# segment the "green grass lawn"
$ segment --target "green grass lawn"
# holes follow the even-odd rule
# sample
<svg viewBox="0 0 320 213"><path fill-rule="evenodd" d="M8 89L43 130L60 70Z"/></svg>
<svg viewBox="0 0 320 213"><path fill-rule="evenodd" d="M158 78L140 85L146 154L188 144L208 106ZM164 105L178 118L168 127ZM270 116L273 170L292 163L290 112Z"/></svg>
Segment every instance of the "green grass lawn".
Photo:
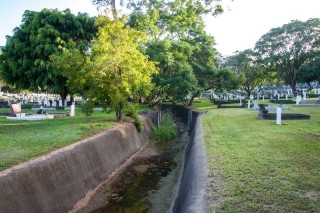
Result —
<svg viewBox="0 0 320 213"><path fill-rule="evenodd" d="M5 116L0 116L0 170L3 170L12 166L28 160L34 157L49 153L49 152L73 143L86 137L90 136L107 129L114 125L115 117L114 113L109 114L97 111L98 112L93 113L92 117L86 117L76 109L76 117L64 117L51 120L33 121L15 121L7 120ZM1 112L5 112L9 109L1 109ZM27 110L22 110L23 112L27 112Z"/></svg>
<svg viewBox="0 0 320 213"><path fill-rule="evenodd" d="M205 107L205 101L194 106L208 112L202 116L203 127L208 160L210 181L209 185L208 204L212 211L221 212L320 212L320 108L295 108L288 104L291 110L282 113L303 113L312 115L310 120L290 121L282 121L282 125L276 125L274 121L258 119L258 111L253 111L249 109L218 109L209 103Z"/></svg>

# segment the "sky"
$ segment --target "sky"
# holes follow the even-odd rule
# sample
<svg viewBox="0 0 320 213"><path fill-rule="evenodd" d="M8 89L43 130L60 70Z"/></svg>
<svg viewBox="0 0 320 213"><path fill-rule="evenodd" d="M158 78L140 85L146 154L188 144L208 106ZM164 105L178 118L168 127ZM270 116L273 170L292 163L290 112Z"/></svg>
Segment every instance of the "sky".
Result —
<svg viewBox="0 0 320 213"><path fill-rule="evenodd" d="M205 18L206 28L208 33L214 36L217 50L224 56L230 55L236 51L241 51L249 48L253 48L255 44L263 34L269 32L272 28L279 27L294 20L306 21L310 18L320 18L320 0L232 0L221 0L224 7L224 13L216 17L209 16ZM0 0L0 46L4 46L6 41L5 35L12 35L12 30L21 24L22 16L25 10L39 11L44 8L64 10L69 7L74 14L81 12L85 12L92 16L96 16L98 13L95 6L93 6L91 0Z"/></svg>

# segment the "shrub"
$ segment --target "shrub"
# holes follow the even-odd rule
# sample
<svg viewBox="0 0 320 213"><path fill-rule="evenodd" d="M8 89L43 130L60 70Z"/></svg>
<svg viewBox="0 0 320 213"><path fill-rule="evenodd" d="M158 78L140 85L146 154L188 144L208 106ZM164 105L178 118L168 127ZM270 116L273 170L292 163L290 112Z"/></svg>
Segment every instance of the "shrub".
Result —
<svg viewBox="0 0 320 213"><path fill-rule="evenodd" d="M162 117L162 119L159 126L156 126L152 128L152 135L151 139L156 142L164 142L173 140L177 135L178 133L177 127L170 113L164 113Z"/></svg>
<svg viewBox="0 0 320 213"><path fill-rule="evenodd" d="M95 111L93 109L95 105L92 101L86 101L85 103L81 105L81 109L82 113L84 113L87 117L93 115L91 114Z"/></svg>
<svg viewBox="0 0 320 213"><path fill-rule="evenodd" d="M125 108L124 113L127 116L133 119L134 121L134 123L138 131L141 132L143 131L143 122L139 116L138 112L138 108L133 104L132 103L128 103Z"/></svg>

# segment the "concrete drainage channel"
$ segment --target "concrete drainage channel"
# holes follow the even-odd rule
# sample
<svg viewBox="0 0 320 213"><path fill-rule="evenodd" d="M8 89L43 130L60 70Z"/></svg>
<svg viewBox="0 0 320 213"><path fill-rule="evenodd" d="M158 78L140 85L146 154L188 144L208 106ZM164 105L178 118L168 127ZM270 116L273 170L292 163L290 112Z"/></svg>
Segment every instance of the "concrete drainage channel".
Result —
<svg viewBox="0 0 320 213"><path fill-rule="evenodd" d="M186 124L181 126L182 131L174 146L163 147L156 147L148 144L152 126L156 123L156 113L149 113L145 118L145 130L142 134L137 132L133 124L127 124L116 127L106 132L64 148L37 159L4 171L0 173L0 212L112 212L123 211L132 212L136 211L141 212L203 212L206 183L206 160L198 113L183 107L163 105L162 109L169 109ZM134 205L132 199L138 197L139 193L145 196L142 203L138 201ZM186 145L187 135L189 130L190 140ZM147 185L154 187L149 190ZM129 201L125 196L129 194ZM126 205L129 209L123 209ZM126 185L127 189L121 188ZM120 170L115 174L116 169Z"/></svg>

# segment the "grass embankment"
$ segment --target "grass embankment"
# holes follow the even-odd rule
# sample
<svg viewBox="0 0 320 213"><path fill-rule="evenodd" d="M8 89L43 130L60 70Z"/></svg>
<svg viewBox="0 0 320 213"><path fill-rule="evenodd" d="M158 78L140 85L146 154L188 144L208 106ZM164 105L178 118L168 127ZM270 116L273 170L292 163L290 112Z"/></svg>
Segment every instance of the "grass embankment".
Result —
<svg viewBox="0 0 320 213"><path fill-rule="evenodd" d="M64 117L51 120L33 121L11 121L6 119L6 116L0 116L0 171L35 157L46 154L52 151L78 141L84 138L101 132L109 128L114 124L115 118L114 113L108 114L98 111L93 113L91 117L86 117L77 110L75 117ZM22 111L26 112L28 111L24 110ZM0 110L4 111L5 109Z"/></svg>
<svg viewBox="0 0 320 213"><path fill-rule="evenodd" d="M209 111L202 117L209 169L210 178L208 203L212 211L221 212L320 212L320 108L295 108L290 105L291 109L282 113L303 113L312 115L310 120L290 121L282 121L282 125L276 125L274 121L258 119L258 111L253 111L249 109L209 109L204 104L198 108Z"/></svg>

